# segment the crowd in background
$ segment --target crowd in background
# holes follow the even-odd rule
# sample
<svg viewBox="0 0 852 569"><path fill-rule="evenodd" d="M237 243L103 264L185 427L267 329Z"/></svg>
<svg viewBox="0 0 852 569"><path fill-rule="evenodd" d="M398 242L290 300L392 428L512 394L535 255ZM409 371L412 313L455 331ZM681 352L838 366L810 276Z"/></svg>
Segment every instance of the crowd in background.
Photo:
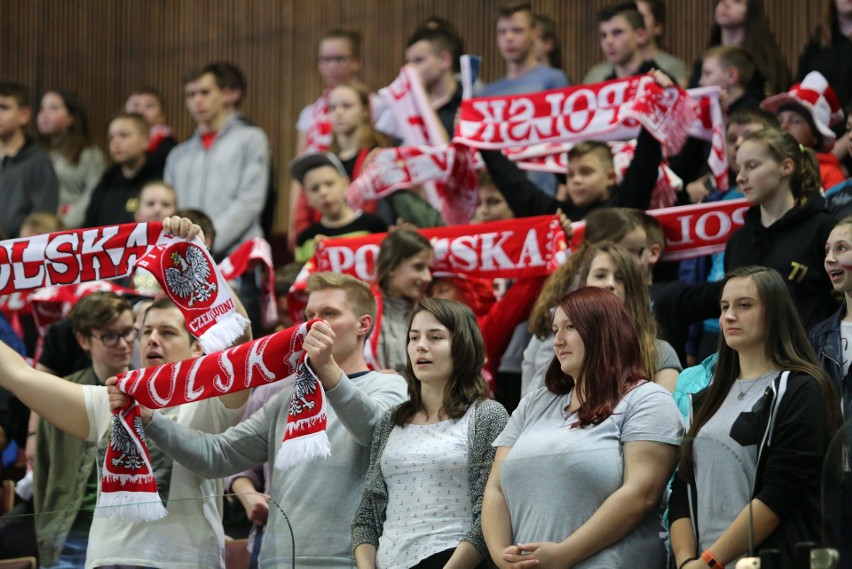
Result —
<svg viewBox="0 0 852 569"><path fill-rule="evenodd" d="M0 234L7 239L81 228L186 218L219 262L248 241L270 235L276 202L289 199L286 264L274 270L278 323L263 325L262 300L267 276L259 265L232 282L255 338L318 317L304 348L329 400L331 458L283 472L273 467L286 420L290 389L273 383L243 396L144 415L170 517L164 521L105 524L92 515L110 417L106 381L121 371L196 357L202 352L177 312L142 273L126 282L128 294L95 293L78 300L67 316L44 331L7 296L0 317L0 435L4 472L24 452L33 478L33 501L19 500L19 515L0 517L0 557L37 553L42 567L224 567L223 488L234 493L247 514L252 567L625 567L638 561L655 568L733 567L741 557L762 552L778 567L799 567L800 542L841 549L841 567L852 567L852 497L843 424L852 402L849 371L852 360L852 200L852 0L824 0L824 18L790 70L758 0L716 0L705 53L693 63L665 51L666 1L642 0L605 7L597 17L602 59L579 83L561 70L560 28L523 2L504 2L494 17L505 77L473 86L475 97L509 96L647 75L663 88L716 86L720 91L730 183L720 185L708 167L709 143L691 137L674 156L646 130L639 131L630 165L619 175L609 143L588 139L570 148L565 173L528 172L499 150L482 150L473 225L550 214L558 215L569 242L576 222L585 221L583 242L550 276L491 280L460 274L433 274L434 247L418 230L449 225L424 186L409 187L354 208L346 192L382 148L413 145L386 101L360 82L360 36L355 29L331 29L318 38L317 68L326 88L295 118L299 151L287 168L292 180L288 195L278 195L267 135L240 109L247 79L232 62L209 62L183 76L184 102L198 129L181 142L168 126L163 95L155 86L139 87L109 121L106 152L93 143L84 102L58 85L33 98L28 87L0 78ZM674 190L675 207L745 198L749 209L722 252L679 262L664 261L666 234L650 210L661 162L682 182ZM410 33L403 58L415 71L445 141L451 141L464 96L460 68L464 28L436 16ZM290 291L323 239L384 233L373 283L322 271L309 276L297 309Z"/></svg>

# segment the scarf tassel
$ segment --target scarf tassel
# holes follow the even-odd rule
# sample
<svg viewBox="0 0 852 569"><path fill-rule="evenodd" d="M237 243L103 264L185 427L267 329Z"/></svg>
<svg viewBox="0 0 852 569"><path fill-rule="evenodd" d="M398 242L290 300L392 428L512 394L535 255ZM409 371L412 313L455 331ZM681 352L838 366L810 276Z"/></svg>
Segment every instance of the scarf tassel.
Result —
<svg viewBox="0 0 852 569"><path fill-rule="evenodd" d="M325 458L331 455L330 443L326 433L327 419L327 402L324 390L319 380L308 365L306 359L299 366L293 387L284 439L275 459L275 468L279 470L288 470L295 466L317 458Z"/></svg>

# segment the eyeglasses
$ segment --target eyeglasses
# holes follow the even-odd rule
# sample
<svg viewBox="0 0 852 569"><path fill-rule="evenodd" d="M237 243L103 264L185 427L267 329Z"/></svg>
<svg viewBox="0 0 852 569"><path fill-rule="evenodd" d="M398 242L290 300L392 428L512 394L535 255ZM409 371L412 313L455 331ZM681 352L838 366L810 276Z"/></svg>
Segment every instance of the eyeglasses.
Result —
<svg viewBox="0 0 852 569"><path fill-rule="evenodd" d="M319 62L323 64L341 64L346 62L352 59L352 56L346 55L341 55L339 56L320 56Z"/></svg>
<svg viewBox="0 0 852 569"><path fill-rule="evenodd" d="M120 332L110 332L100 335L92 334L92 337L98 338L106 347L117 347L120 338L124 339L126 343L130 344L135 340L138 334L138 330L132 327Z"/></svg>

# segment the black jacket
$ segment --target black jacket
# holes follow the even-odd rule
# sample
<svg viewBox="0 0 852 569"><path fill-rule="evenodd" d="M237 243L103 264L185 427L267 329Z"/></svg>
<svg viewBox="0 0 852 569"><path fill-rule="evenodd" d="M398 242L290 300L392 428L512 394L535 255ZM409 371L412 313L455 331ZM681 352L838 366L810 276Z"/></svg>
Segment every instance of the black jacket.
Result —
<svg viewBox="0 0 852 569"><path fill-rule="evenodd" d="M832 380L840 393L846 417L852 415L852 380L848 373L845 378L842 371L843 353L841 342L841 322L848 309L844 304L840 309L827 319L811 329L809 333L809 339L812 346L822 367Z"/></svg>
<svg viewBox="0 0 852 569"><path fill-rule="evenodd" d="M138 200L141 189L148 181L162 179L163 175L162 164L149 158L136 175L131 178L126 178L122 172L120 165L114 165L106 171L93 191L90 203L87 209L84 223L84 227L92 227L133 222L135 212L138 207Z"/></svg>
<svg viewBox="0 0 852 569"><path fill-rule="evenodd" d="M825 497L821 497L824 461L832 440L825 427L824 409L826 404L819 386L815 379L802 373L791 373L785 382L781 373L766 390L754 416L758 432L763 432L762 442L758 448L758 459L753 486L752 499L759 499L781 519L780 525L767 539L756 547L757 552L766 549L779 549L782 553L782 568L792 568L793 552L797 543L811 541L827 545L836 545L837 527L831 523L826 523L827 537L822 532L824 505L838 503L840 489L835 485L827 485ZM696 522L697 502L692 480L686 480L678 471L673 480L669 506L669 522L690 517L695 528ZM692 409L696 409L707 394L709 387L692 396Z"/></svg>
<svg viewBox="0 0 852 569"><path fill-rule="evenodd" d="M603 207L627 207L648 210L653 189L658 177L658 167L662 160L662 150L658 141L643 128L639 134L634 156L621 184L613 190L609 199L584 207L577 207L569 200L564 201L558 200L542 191L509 159L499 151L481 151L484 162L496 186L506 200L516 217L523 217L552 214L560 208L571 221L580 221L593 210Z"/></svg>
<svg viewBox="0 0 852 569"><path fill-rule="evenodd" d="M797 81L801 81L809 71L819 71L827 80L835 92L841 107L844 108L852 99L852 41L835 28L830 45L825 49L817 39L812 39L805 45L798 62L798 74Z"/></svg>
<svg viewBox="0 0 852 569"><path fill-rule="evenodd" d="M753 206L746 212L744 226L733 233L726 246L724 259L726 272L736 268L754 265L762 265L776 270L785 280L807 330L828 317L837 307L831 296L832 288L828 276L823 267L825 243L837 220L826 210L823 198L818 195L812 195L801 205L795 207L769 227L762 227L759 206Z"/></svg>

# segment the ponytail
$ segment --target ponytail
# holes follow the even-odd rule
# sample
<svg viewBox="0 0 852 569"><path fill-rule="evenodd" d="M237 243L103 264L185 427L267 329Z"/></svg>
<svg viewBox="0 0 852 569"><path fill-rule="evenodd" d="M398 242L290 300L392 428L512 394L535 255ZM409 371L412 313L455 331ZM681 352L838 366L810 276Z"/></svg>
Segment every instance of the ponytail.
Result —
<svg viewBox="0 0 852 569"><path fill-rule="evenodd" d="M813 150L802 145L790 134L777 128L767 128L750 133L743 138L743 142L750 141L760 141L766 144L770 154L779 164L788 158L794 163L794 170L790 180L790 185L794 199L799 203L803 201L813 194L819 194L821 187L821 177L817 157Z"/></svg>

